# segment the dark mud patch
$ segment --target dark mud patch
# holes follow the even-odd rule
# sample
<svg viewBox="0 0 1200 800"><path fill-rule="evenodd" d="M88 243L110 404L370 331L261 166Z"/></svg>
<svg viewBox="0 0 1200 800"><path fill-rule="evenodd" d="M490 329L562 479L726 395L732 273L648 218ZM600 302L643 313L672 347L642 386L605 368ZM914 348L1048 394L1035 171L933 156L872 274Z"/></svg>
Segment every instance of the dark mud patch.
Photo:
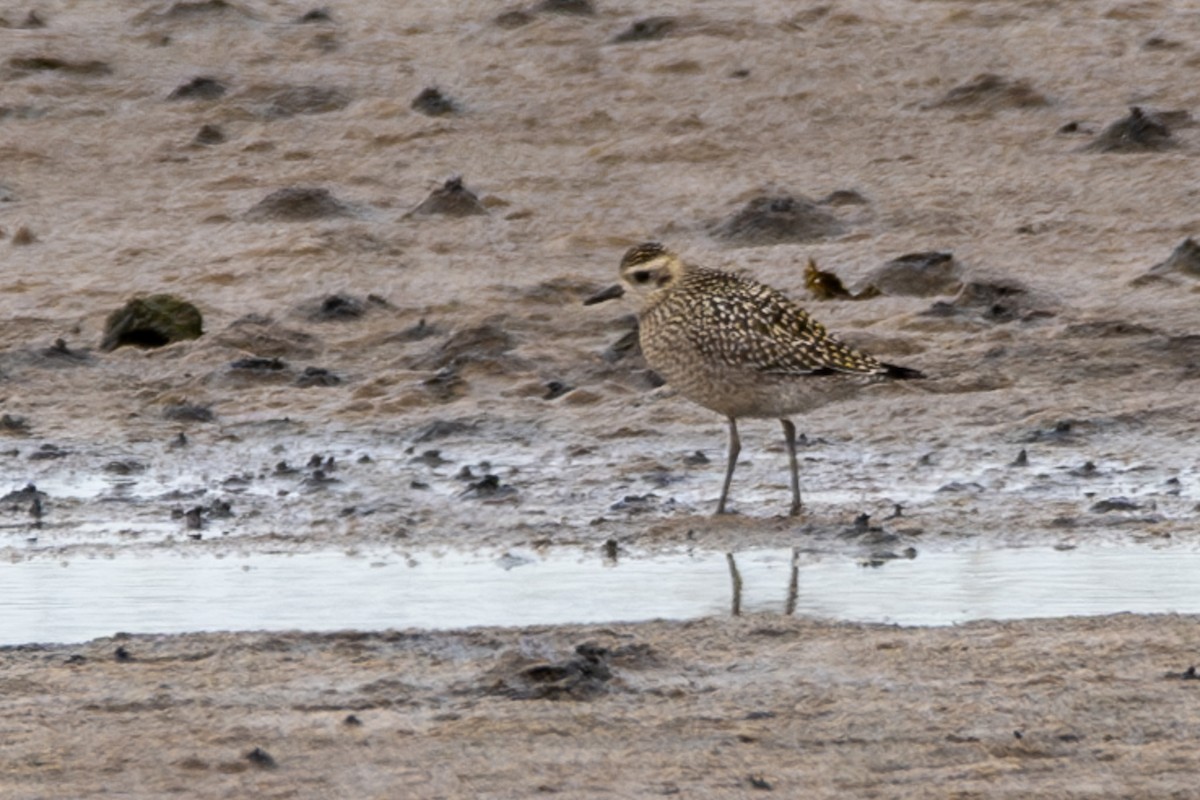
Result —
<svg viewBox="0 0 1200 800"><path fill-rule="evenodd" d="M1037 108L1049 105L1049 100L1023 79L1014 80L998 74L984 73L967 82L954 87L939 99L922 105L922 109L939 109L943 108L976 109L989 111L1010 108Z"/></svg>
<svg viewBox="0 0 1200 800"><path fill-rule="evenodd" d="M589 0L542 0L533 7L533 11L537 13L544 13L585 16L592 16L596 14L594 4Z"/></svg>
<svg viewBox="0 0 1200 800"><path fill-rule="evenodd" d="M352 95L346 90L339 87L311 85L260 86L249 89L238 100L247 104L256 115L270 119L286 118L299 115L313 115L333 112L346 108L353 100Z"/></svg>
<svg viewBox="0 0 1200 800"><path fill-rule="evenodd" d="M1094 140L1083 147L1084 151L1108 153L1136 153L1159 152L1175 148L1177 144L1165 119L1159 114L1135 106L1130 108L1129 115L1110 124Z"/></svg>
<svg viewBox="0 0 1200 800"><path fill-rule="evenodd" d="M169 294L160 294L131 300L124 307L113 312L108 316L100 349L106 351L129 345L147 348L159 347L176 342L195 339L202 335L202 315L194 305Z"/></svg>
<svg viewBox="0 0 1200 800"><path fill-rule="evenodd" d="M753 247L816 241L840 235L845 230L838 218L809 198L781 193L761 195L753 198L742 208L721 222L709 226L709 233L715 239L733 246Z"/></svg>
<svg viewBox="0 0 1200 800"><path fill-rule="evenodd" d="M336 198L329 190L317 187L288 187L276 191L268 195L243 215L243 219L249 222L269 222L273 221L298 222L353 216L354 213L350 207Z"/></svg>
<svg viewBox="0 0 1200 800"><path fill-rule="evenodd" d="M404 216L408 217L435 216L464 217L468 216L487 215L487 211L476 194L465 186L462 177L454 177L447 180L442 186L430 193L428 197Z"/></svg>

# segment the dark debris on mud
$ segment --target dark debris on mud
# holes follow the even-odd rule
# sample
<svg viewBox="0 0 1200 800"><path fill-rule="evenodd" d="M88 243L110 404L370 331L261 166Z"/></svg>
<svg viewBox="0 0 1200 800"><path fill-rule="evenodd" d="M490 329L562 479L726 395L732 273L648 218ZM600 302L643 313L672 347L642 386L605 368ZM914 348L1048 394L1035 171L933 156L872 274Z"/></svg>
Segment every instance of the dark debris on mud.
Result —
<svg viewBox="0 0 1200 800"><path fill-rule="evenodd" d="M994 73L983 73L966 82L954 87L937 100L924 104L922 109L959 108L967 108L987 110L995 110L1007 108L1035 108L1049 105L1049 100L1042 94L1034 89L1027 80L1021 79L1014 80Z"/></svg>

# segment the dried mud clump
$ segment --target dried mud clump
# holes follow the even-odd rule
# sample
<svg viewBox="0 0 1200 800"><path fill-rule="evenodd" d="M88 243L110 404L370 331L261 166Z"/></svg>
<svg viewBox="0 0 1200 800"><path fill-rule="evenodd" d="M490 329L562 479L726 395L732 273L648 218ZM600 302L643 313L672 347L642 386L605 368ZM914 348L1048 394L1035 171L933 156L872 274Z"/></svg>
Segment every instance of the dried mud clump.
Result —
<svg viewBox="0 0 1200 800"><path fill-rule="evenodd" d="M750 247L813 241L839 235L844 228L836 217L809 199L785 194L759 196L752 199L740 210L723 221L710 227L710 234L716 239L735 246Z"/></svg>
<svg viewBox="0 0 1200 800"><path fill-rule="evenodd" d="M420 92L411 104L411 108L428 116L441 116L453 114L458 111L457 104L435 87L427 87Z"/></svg>
<svg viewBox="0 0 1200 800"><path fill-rule="evenodd" d="M452 334L447 340L425 355L418 358L412 365L415 369L441 370L448 368L457 368L468 363L478 363L495 362L517 346L515 338L497 324L487 324L461 329Z"/></svg>
<svg viewBox="0 0 1200 800"><path fill-rule="evenodd" d="M1108 125L1094 140L1082 148L1086 151L1112 153L1134 153L1157 152L1173 148L1175 143L1170 130L1161 115L1145 111L1138 106L1130 107L1129 115Z"/></svg>
<svg viewBox="0 0 1200 800"><path fill-rule="evenodd" d="M194 305L169 294L158 294L132 300L108 316L100 349L107 352L122 346L130 345L147 348L161 347L174 342L195 339L202 335L202 315Z"/></svg>
<svg viewBox="0 0 1200 800"><path fill-rule="evenodd" d="M332 16L329 10L323 7L318 7L308 11L295 20L299 24L306 24L328 22L332 22Z"/></svg>
<svg viewBox="0 0 1200 800"><path fill-rule="evenodd" d="M868 282L885 295L926 297L942 294L953 294L962 288L960 266L951 253L939 252L920 252L903 255L884 264L872 273Z"/></svg>
<svg viewBox="0 0 1200 800"><path fill-rule="evenodd" d="M1011 280L967 281L953 300L948 302L938 301L922 315L932 317L955 317L976 320L995 324L1053 316L1055 312L1042 307L1024 284Z"/></svg>
<svg viewBox="0 0 1200 800"><path fill-rule="evenodd" d="M1026 80L1013 80L997 74L984 73L965 83L950 89L942 98L923 105L922 109L953 108L971 108L987 110L996 110L1006 108L1033 108L1045 106L1050 103L1045 96L1033 89Z"/></svg>
<svg viewBox="0 0 1200 800"><path fill-rule="evenodd" d="M589 700L605 692L613 674L608 662L609 653L607 649L590 643L585 643L578 646L574 657L558 662L528 663L524 657L514 655L505 660L492 672L490 685L486 688L487 693L522 700L540 699L555 700Z"/></svg>
<svg viewBox="0 0 1200 800"><path fill-rule="evenodd" d="M344 293L335 293L303 304L300 309L306 318L315 322L342 321L357 319L365 315L371 307L389 307L387 300L373 293L363 299Z"/></svg>
<svg viewBox="0 0 1200 800"><path fill-rule="evenodd" d="M351 216L353 212L324 188L304 187L288 187L271 193L244 214L244 219L249 222L287 221L292 222Z"/></svg>
<svg viewBox="0 0 1200 800"><path fill-rule="evenodd" d="M478 215L484 215L488 213L475 193L465 187L462 177L452 177L440 187L432 192L425 200L405 215L406 217L436 215L459 217Z"/></svg>
<svg viewBox="0 0 1200 800"><path fill-rule="evenodd" d="M215 416L210 407L188 402L179 402L166 405L162 414L164 419L180 422L196 422L205 423L215 421Z"/></svg>
<svg viewBox="0 0 1200 800"><path fill-rule="evenodd" d="M677 26L677 21L674 17L666 16L655 16L635 21L625 30L613 37L612 42L616 43L659 40L668 36Z"/></svg>
<svg viewBox="0 0 1200 800"><path fill-rule="evenodd" d="M205 76L197 76L190 81L177 87L168 95L168 100L211 100L221 98L227 91L227 87L217 79Z"/></svg>

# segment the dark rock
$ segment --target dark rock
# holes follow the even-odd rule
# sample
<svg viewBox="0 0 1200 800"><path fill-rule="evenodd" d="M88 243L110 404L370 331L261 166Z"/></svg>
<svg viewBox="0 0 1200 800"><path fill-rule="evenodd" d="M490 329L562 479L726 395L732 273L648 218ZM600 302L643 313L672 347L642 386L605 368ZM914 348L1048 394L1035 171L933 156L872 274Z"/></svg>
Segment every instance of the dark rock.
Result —
<svg viewBox="0 0 1200 800"><path fill-rule="evenodd" d="M246 754L246 759L255 766L264 769L275 769L278 765L274 758L266 751L259 747L255 747L253 750Z"/></svg>
<svg viewBox="0 0 1200 800"><path fill-rule="evenodd" d="M903 255L886 263L874 271L867 282L886 295L926 297L941 294L952 294L963 288L960 279L961 269L951 253L930 251Z"/></svg>
<svg viewBox="0 0 1200 800"><path fill-rule="evenodd" d="M1175 142L1167 125L1160 115L1147 112L1135 106L1130 108L1129 115L1108 125L1095 140L1084 146L1083 150L1110 153L1133 153L1158 152L1173 148Z"/></svg>
<svg viewBox="0 0 1200 800"><path fill-rule="evenodd" d="M635 21L631 26L615 36L612 40L615 43L658 40L666 37L677 25L677 20L670 16L655 16Z"/></svg>
<svg viewBox="0 0 1200 800"><path fill-rule="evenodd" d="M131 459L125 459L111 461L105 464L102 469L107 473L122 476L126 476L144 472L147 468L147 464Z"/></svg>
<svg viewBox="0 0 1200 800"><path fill-rule="evenodd" d="M437 88L427 87L421 91L411 104L411 108L429 116L441 116L456 113L457 105Z"/></svg>
<svg viewBox="0 0 1200 800"><path fill-rule="evenodd" d="M352 216L352 211L324 188L300 187L288 187L271 193L244 214L244 220L251 222L284 221L309 221L320 219Z"/></svg>
<svg viewBox="0 0 1200 800"><path fill-rule="evenodd" d="M194 305L169 294L158 294L131 300L124 307L113 312L108 316L100 349L107 352L122 346L130 345L147 348L160 347L171 343L198 338L202 333L202 315Z"/></svg>
<svg viewBox="0 0 1200 800"><path fill-rule="evenodd" d="M1025 80L1012 80L1000 75L985 73L977 76L968 82L952 88L940 99L924 105L924 109L971 107L989 110L1005 108L1027 108L1045 106L1049 103L1046 97L1032 88Z"/></svg>
<svg viewBox="0 0 1200 800"><path fill-rule="evenodd" d="M227 93L227 87L215 78L199 76L173 90L168 97L169 100L210 100L219 98Z"/></svg>
<svg viewBox="0 0 1200 800"><path fill-rule="evenodd" d="M710 227L710 234L715 238L733 245L749 247L813 241L837 235L843 231L841 223L832 215L807 198L784 195L764 195L752 199L740 210L723 221Z"/></svg>
<svg viewBox="0 0 1200 800"><path fill-rule="evenodd" d="M1018 282L1009 280L971 281L965 283L953 301L947 302L939 301L921 314L934 317L969 317L992 323L1005 323L1020 319L1030 319L1043 316L1053 316L1053 311L1034 306L1034 300L1026 288Z"/></svg>
<svg viewBox="0 0 1200 800"><path fill-rule="evenodd" d="M428 197L405 216L441 215L456 217L462 217L474 215L484 215L488 213L475 194L464 186L462 177L454 177L447 180L442 186L430 193Z"/></svg>

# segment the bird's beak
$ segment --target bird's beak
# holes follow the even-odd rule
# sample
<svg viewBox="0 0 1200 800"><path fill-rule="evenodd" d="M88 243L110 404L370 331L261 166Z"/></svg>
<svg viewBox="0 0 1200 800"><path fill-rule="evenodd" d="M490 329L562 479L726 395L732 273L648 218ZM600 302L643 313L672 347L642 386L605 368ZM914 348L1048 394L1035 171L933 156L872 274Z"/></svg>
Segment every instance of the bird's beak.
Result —
<svg viewBox="0 0 1200 800"><path fill-rule="evenodd" d="M583 301L583 305L591 305L622 297L624 293L623 287L619 285L613 285L587 298Z"/></svg>

